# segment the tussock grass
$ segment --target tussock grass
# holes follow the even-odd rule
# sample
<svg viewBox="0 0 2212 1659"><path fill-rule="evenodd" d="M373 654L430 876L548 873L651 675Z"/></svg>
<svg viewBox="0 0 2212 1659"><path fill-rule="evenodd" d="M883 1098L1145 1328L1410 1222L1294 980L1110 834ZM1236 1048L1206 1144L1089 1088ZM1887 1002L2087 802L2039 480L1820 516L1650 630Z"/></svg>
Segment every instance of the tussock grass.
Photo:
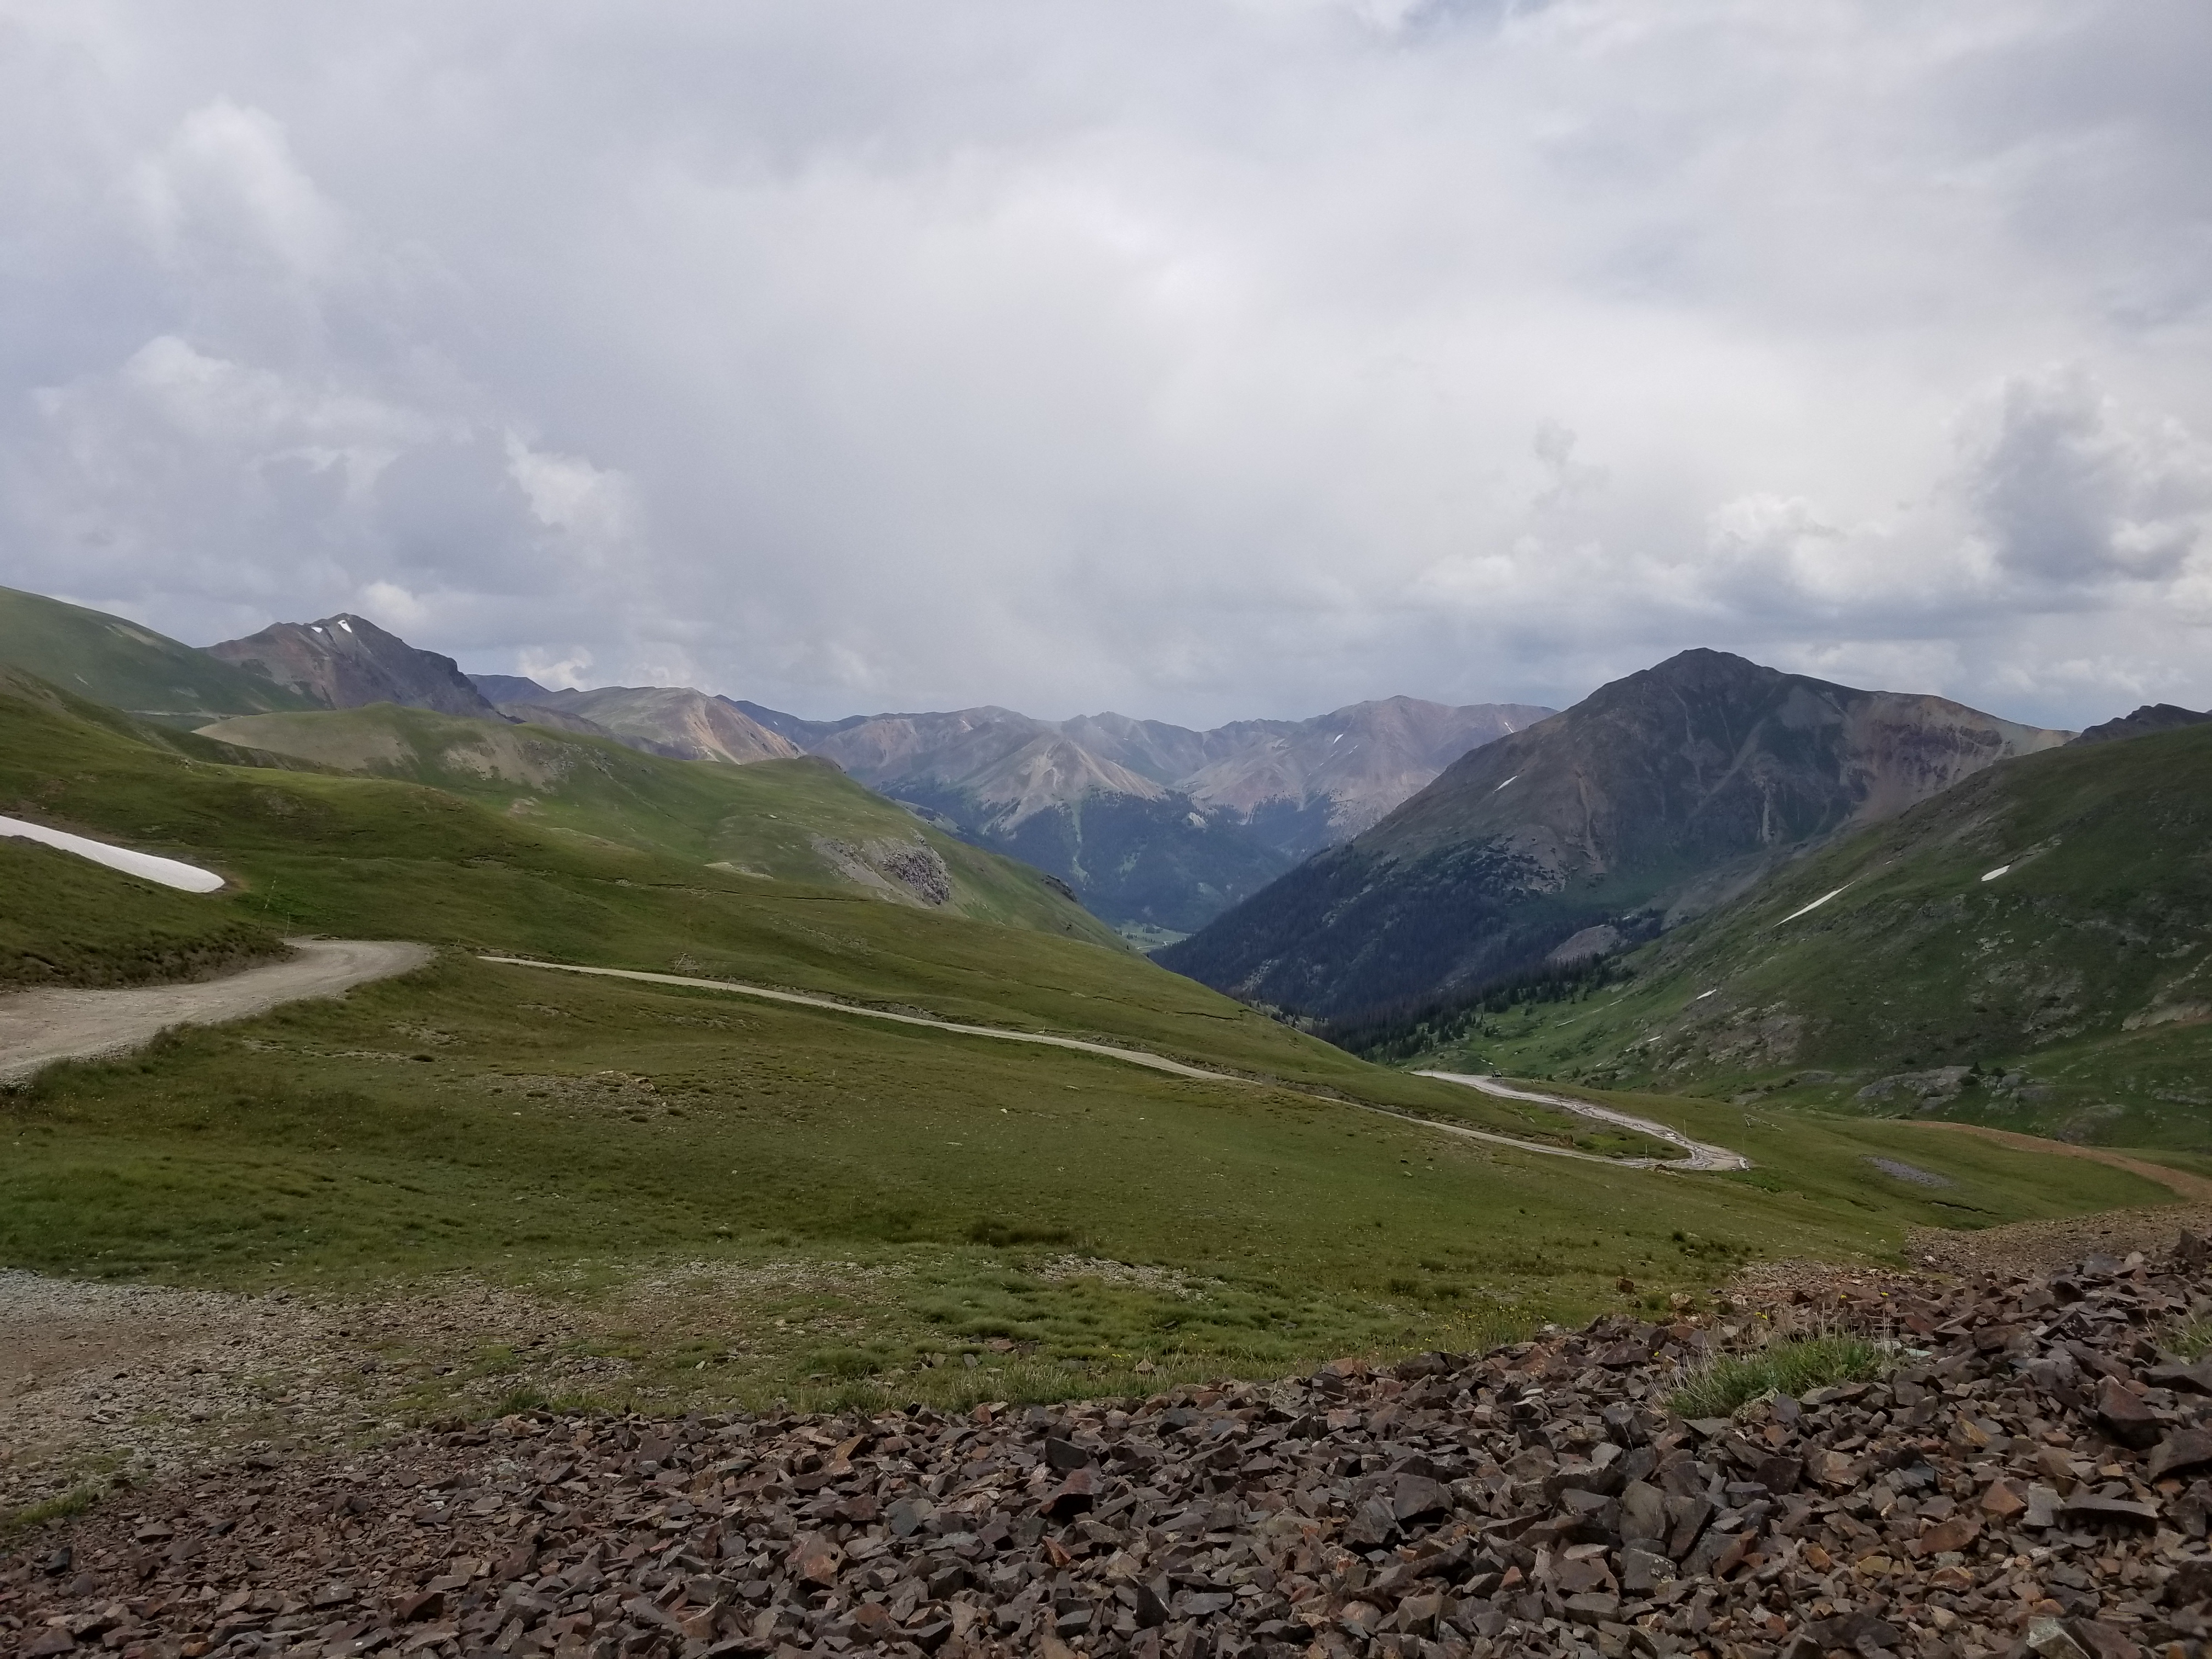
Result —
<svg viewBox="0 0 2212 1659"><path fill-rule="evenodd" d="M1755 1354L1719 1356L1688 1373L1669 1400L1669 1407L1684 1419L1727 1418L1748 1401L1773 1392L1798 1396L1811 1389L1849 1382L1870 1380L1887 1369L1890 1358L1875 1343L1856 1336L1833 1334L1780 1341Z"/></svg>
<svg viewBox="0 0 2212 1659"><path fill-rule="evenodd" d="M84 1512L94 1505L108 1490L102 1484L87 1483L46 1500L14 1510L0 1517L0 1539L27 1532L46 1524Z"/></svg>
<svg viewBox="0 0 2212 1659"><path fill-rule="evenodd" d="M2179 1322L2161 1334L2160 1345L2169 1352L2181 1358L2193 1360L2212 1350L2212 1317L2195 1317Z"/></svg>

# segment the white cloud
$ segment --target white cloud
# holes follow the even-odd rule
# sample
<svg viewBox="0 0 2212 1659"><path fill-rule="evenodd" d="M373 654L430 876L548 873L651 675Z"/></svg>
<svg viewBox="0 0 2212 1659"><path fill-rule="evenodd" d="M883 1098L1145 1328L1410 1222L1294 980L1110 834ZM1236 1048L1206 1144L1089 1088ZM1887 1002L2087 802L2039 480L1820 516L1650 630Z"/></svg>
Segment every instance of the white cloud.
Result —
<svg viewBox="0 0 2212 1659"><path fill-rule="evenodd" d="M813 713L998 701L1049 715L1104 707L1190 720L1304 711L1388 692L1559 700L1692 643L2082 721L2136 690L2212 703L2204 520L2212 491L2212 179L2200 165L2212 125L2191 69L2212 46L2212 16L2183 1L1973 0L1945 9L1373 0L1081 0L1045 9L978 0L911 15L834 0L702 9L653 0L614 10L394 4L368 12L0 0L0 144L38 163L0 171L0 304L35 323L0 349L0 580L72 592L202 640L352 605L475 666L642 682L681 678Z"/></svg>
<svg viewBox="0 0 2212 1659"><path fill-rule="evenodd" d="M2175 420L2132 421L2077 368L2010 379L1977 416L1965 486L1999 566L2008 573L2062 586L2116 580L2159 584L2179 574L2191 555L2203 546L2212 511L2212 450Z"/></svg>

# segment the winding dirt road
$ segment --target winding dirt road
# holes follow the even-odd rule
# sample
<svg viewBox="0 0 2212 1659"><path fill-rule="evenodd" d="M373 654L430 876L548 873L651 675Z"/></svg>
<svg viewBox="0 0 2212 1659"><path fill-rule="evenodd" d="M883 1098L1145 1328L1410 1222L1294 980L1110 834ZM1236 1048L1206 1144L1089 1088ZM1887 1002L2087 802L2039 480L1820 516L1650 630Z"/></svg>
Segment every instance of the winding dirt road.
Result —
<svg viewBox="0 0 2212 1659"><path fill-rule="evenodd" d="M841 1002L827 998L714 979L562 963L502 956L484 956L479 959L491 963L708 989L989 1039L1054 1047L1087 1053L1197 1080L1255 1085L1262 1080L1201 1069L1143 1051L1065 1037L968 1024ZM1666 1126L1585 1103L1516 1091L1484 1079L1441 1073L1419 1073L1473 1086L1492 1094L1536 1102L1642 1132L1683 1147L1690 1155L1683 1160L1619 1158L1533 1142L1332 1095L1325 1098L1438 1132L1522 1152L1625 1168L1685 1170L1722 1170L1749 1168L1749 1160L1727 1149L1698 1143Z"/></svg>
<svg viewBox="0 0 2212 1659"><path fill-rule="evenodd" d="M1681 1159L1620 1158L1602 1160L1634 1167L1662 1168L1680 1172L1741 1171L1753 1167L1747 1157L1732 1150L1694 1139L1665 1124L1585 1101L1512 1088L1490 1077L1423 1070L1418 1075L1466 1085L1495 1097L1528 1101L1604 1123L1636 1131L1682 1148L1688 1156Z"/></svg>
<svg viewBox="0 0 2212 1659"><path fill-rule="evenodd" d="M113 1055L142 1046L167 1026L206 1024L252 1017L287 1002L343 994L355 986L410 971L431 959L429 947L410 942L295 939L292 958L218 979L125 989L40 989L0 997L0 1084L17 1084L58 1060Z"/></svg>

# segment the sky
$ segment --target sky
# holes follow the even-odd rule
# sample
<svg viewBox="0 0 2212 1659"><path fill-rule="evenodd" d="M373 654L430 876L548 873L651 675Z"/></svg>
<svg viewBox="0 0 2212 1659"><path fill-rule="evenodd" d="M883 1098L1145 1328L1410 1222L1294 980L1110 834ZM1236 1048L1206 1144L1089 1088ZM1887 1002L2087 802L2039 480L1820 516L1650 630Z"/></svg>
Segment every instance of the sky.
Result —
<svg viewBox="0 0 2212 1659"><path fill-rule="evenodd" d="M1707 645L1855 684L1945 694L2014 718L2079 726L2153 700L2212 706L2212 16L2202 2L1747 0L940 0L939 4L381 0L374 7L0 0L0 581L119 612L196 644L350 610L480 672L531 672L549 684L688 684L813 715L999 703L1050 719L1106 709L1189 724L1309 714L1374 696L1559 704L1684 647Z"/></svg>

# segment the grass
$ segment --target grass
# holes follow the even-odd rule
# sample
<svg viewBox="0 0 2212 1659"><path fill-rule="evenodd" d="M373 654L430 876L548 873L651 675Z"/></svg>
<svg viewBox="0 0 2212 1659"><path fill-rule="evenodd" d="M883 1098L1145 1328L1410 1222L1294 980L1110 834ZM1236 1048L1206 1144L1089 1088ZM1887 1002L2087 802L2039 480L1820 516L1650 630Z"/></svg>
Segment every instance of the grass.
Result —
<svg viewBox="0 0 2212 1659"><path fill-rule="evenodd" d="M1779 1341L1753 1355L1720 1355L1688 1374L1669 1398L1669 1408L1686 1419L1726 1419L1747 1402L1774 1392L1800 1398L1813 1389L1874 1379L1889 1366L1889 1356L1874 1342L1856 1336L1832 1334Z"/></svg>
<svg viewBox="0 0 2212 1659"><path fill-rule="evenodd" d="M70 854L17 838L0 837L0 890L9 896L0 913L0 988L118 986L200 977L282 957L287 950L279 936L228 905L210 896L176 891L99 866Z"/></svg>
<svg viewBox="0 0 2212 1659"><path fill-rule="evenodd" d="M108 1489L102 1484L89 1483L79 1486L53 1498L21 1508L0 1516L0 1537L31 1531L52 1522L85 1512L95 1504Z"/></svg>
<svg viewBox="0 0 2212 1659"><path fill-rule="evenodd" d="M1887 1180L1863 1162L1912 1131L1843 1119L1771 1123L1699 1103L1626 1102L1761 1158L1744 1176L1687 1176L1565 1162L1486 1146L1291 1090L1181 1080L1109 1061L685 990L535 972L450 955L422 973L231 1026L179 1030L134 1059L62 1066L0 1100L0 1261L51 1272L376 1297L459 1272L520 1286L573 1308L591 1343L641 1364L638 1383L754 1401L879 1389L924 1399L1096 1392L1149 1376L1267 1375L1344 1352L1481 1346L1508 1334L1718 1284L1747 1259L1887 1254L1913 1225L1996 1222L2162 1198L2135 1176L1958 1138L1917 1137L1911 1158L1954 1182L1938 1193Z"/></svg>
<svg viewBox="0 0 2212 1659"><path fill-rule="evenodd" d="M2160 1346L2168 1352L2183 1359L2194 1360L2212 1350L2212 1318L2193 1317L2178 1322L2160 1335Z"/></svg>

